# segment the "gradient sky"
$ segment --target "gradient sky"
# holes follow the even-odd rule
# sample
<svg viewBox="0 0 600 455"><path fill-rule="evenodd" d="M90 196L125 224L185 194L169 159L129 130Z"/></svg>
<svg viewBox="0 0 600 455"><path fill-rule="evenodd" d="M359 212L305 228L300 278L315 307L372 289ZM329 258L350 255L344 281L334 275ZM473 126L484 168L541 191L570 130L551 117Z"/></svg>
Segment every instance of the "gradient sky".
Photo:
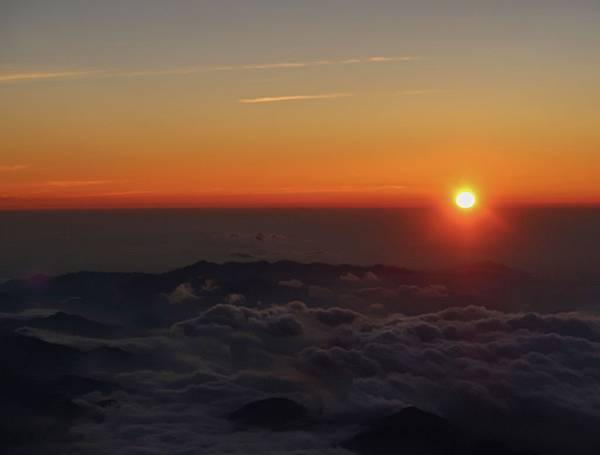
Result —
<svg viewBox="0 0 600 455"><path fill-rule="evenodd" d="M56 1L2 0L0 8L0 208L177 206L330 205L397 206L428 203L445 197L466 183L481 192L483 200L522 203L600 203L600 50L600 3L596 0L457 0L453 1L263 0L165 1L152 0Z"/></svg>

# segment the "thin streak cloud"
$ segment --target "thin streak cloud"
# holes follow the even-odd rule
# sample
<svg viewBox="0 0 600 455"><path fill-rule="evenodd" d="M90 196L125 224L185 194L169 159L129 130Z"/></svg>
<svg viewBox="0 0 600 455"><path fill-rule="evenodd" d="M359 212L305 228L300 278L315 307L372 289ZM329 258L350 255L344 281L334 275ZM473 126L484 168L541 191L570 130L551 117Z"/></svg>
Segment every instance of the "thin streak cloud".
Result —
<svg viewBox="0 0 600 455"><path fill-rule="evenodd" d="M71 197L84 198L116 198L134 196L141 196L145 195L156 194L156 191L142 190L132 190L130 191L116 191L112 192L92 193L88 193L76 195Z"/></svg>
<svg viewBox="0 0 600 455"><path fill-rule="evenodd" d="M365 58L354 58L334 60L318 60L291 62L281 62L215 66L196 66L172 68L139 70L92 70L70 71L38 71L14 73L0 74L0 83L7 82L30 82L46 80L53 80L89 77L114 78L126 78L148 76L190 75L199 73L225 71L271 70L299 69L312 67L378 63L397 62L408 62L422 59L416 56L373 56Z"/></svg>
<svg viewBox="0 0 600 455"><path fill-rule="evenodd" d="M347 193L382 192L406 191L410 188L405 185L346 185L344 186L338 186L310 188L290 187L285 187L277 188L277 193L299 194L322 193Z"/></svg>
<svg viewBox="0 0 600 455"><path fill-rule="evenodd" d="M106 184L113 182L109 180L58 180L56 181L50 181L46 182L46 186L54 187L59 188L74 188L92 186Z"/></svg>
<svg viewBox="0 0 600 455"><path fill-rule="evenodd" d="M49 80L74 78L97 75L101 74L101 72L95 71L61 71L57 72L35 72L4 74L0 74L0 83L5 82L21 82L41 80Z"/></svg>
<svg viewBox="0 0 600 455"><path fill-rule="evenodd" d="M239 103L244 104L263 104L281 102L299 101L320 100L332 99L350 97L355 95L348 93L331 93L327 94L303 95L296 95L272 97L245 98L239 100Z"/></svg>
<svg viewBox="0 0 600 455"><path fill-rule="evenodd" d="M30 165L19 164L15 164L17 165L0 165L0 172L14 172L24 170L30 167L28 166Z"/></svg>
<svg viewBox="0 0 600 455"><path fill-rule="evenodd" d="M393 62L398 62L411 61L420 60L422 57L414 56L398 56L394 57L386 56L375 56L367 58L367 61L372 63Z"/></svg>
<svg viewBox="0 0 600 455"><path fill-rule="evenodd" d="M260 64L254 64L227 66L219 66L207 68L208 70L217 71L254 70L285 69L290 69L323 66L328 66L349 65L363 63L373 63L394 62L419 60L421 57L411 56L389 57L379 57L375 56L364 59L353 58L340 60L320 60L297 62L287 62Z"/></svg>

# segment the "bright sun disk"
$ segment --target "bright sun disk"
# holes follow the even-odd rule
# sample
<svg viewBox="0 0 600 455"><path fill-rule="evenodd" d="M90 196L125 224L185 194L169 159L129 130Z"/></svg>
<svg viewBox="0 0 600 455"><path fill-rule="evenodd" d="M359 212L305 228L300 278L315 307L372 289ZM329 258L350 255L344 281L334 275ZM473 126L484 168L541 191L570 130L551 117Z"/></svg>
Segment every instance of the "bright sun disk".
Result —
<svg viewBox="0 0 600 455"><path fill-rule="evenodd" d="M463 209L470 209L475 205L476 201L476 197L474 193L470 191L461 191L456 197L455 202L457 206Z"/></svg>

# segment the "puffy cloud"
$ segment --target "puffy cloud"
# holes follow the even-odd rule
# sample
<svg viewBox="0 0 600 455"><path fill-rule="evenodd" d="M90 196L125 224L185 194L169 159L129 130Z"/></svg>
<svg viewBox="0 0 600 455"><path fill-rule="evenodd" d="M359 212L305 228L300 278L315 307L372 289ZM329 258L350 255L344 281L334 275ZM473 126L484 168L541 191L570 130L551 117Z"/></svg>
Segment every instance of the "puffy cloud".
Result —
<svg viewBox="0 0 600 455"><path fill-rule="evenodd" d="M311 313L315 315L317 319L325 325L334 326L353 323L360 315L353 311L341 308L330 308L326 309L317 309L311 310Z"/></svg>
<svg viewBox="0 0 600 455"><path fill-rule="evenodd" d="M327 435L307 428L303 444L292 436L251 430L233 433L224 416L250 401L279 395L296 401L330 422L361 421L369 416L384 414L410 404L453 418L460 423L518 444L541 440L541 449L555 447L583 454L595 435L587 426L600 422L600 319L580 313L551 314L525 313L504 313L470 305L411 317L396 315L374 318L342 308L319 308L296 301L262 309L230 304L214 305L199 316L173 325L171 350L194 367L194 371L139 370L116 377L127 391L111 396L119 403L117 407L104 409L104 423L76 425L75 432L116 453L130 453L133 449L176 453L206 448L208 453L226 450L232 453L247 453L249 446L260 453L273 454L302 449L305 454L326 453L353 433L346 427ZM588 423L575 433L560 431L561 425L581 420ZM515 421L528 430L527 435L514 428ZM560 436L578 434L576 442Z"/></svg>
<svg viewBox="0 0 600 455"><path fill-rule="evenodd" d="M293 314L286 311L284 307L276 307L260 310L228 304L220 304L209 309L197 318L181 322L175 325L174 329L190 336L206 333L203 329L207 326L224 326L236 330L260 331L276 337L296 336L302 333L302 324L295 318Z"/></svg>
<svg viewBox="0 0 600 455"><path fill-rule="evenodd" d="M187 301L195 300L199 297L195 293L192 286L190 282L186 282L178 285L167 297L169 302L175 304L183 303Z"/></svg>
<svg viewBox="0 0 600 455"><path fill-rule="evenodd" d="M220 289L220 287L215 279L210 278L206 278L202 286L202 291L207 292L214 292Z"/></svg>
<svg viewBox="0 0 600 455"><path fill-rule="evenodd" d="M455 413L460 400L452 399L452 395L476 401L480 407L490 412L508 412L528 400L549 404L559 402L564 412L578 414L582 412L600 419L600 396L595 392L600 382L600 345L598 341L599 322L597 318L576 313L558 315L528 314L507 314L478 307L455 308L413 317L395 316L374 320L344 308L309 308L300 301L261 310L219 304L198 318L178 324L185 334L194 334L194 330L209 325L223 326L242 332L280 338L277 343L265 342L259 346L276 359L303 374L309 374L322 381L323 389L314 389L312 393L321 394L327 389L337 399L327 404L339 412L356 412L368 404L392 408L401 403L422 406L443 413ZM344 399L338 396L336 381L344 388ZM363 400L367 385L373 400ZM293 358L293 350L303 347L299 357ZM528 394L532 384L537 386Z"/></svg>

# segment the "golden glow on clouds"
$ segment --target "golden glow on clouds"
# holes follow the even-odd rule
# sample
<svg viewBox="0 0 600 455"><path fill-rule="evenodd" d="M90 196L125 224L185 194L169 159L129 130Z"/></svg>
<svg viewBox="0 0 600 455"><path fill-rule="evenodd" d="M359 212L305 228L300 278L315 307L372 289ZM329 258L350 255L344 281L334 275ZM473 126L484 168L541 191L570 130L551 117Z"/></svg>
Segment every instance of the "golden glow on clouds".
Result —
<svg viewBox="0 0 600 455"><path fill-rule="evenodd" d="M243 104L261 104L278 102L293 101L321 100L350 97L354 94L346 93L330 93L328 94L306 95L276 96L278 97L260 97L256 98L240 99L239 102Z"/></svg>
<svg viewBox="0 0 600 455"><path fill-rule="evenodd" d="M89 76L98 74L98 72L90 71L57 71L55 72L32 72L10 73L0 74L0 83L5 82L23 82L41 80L63 79Z"/></svg>

